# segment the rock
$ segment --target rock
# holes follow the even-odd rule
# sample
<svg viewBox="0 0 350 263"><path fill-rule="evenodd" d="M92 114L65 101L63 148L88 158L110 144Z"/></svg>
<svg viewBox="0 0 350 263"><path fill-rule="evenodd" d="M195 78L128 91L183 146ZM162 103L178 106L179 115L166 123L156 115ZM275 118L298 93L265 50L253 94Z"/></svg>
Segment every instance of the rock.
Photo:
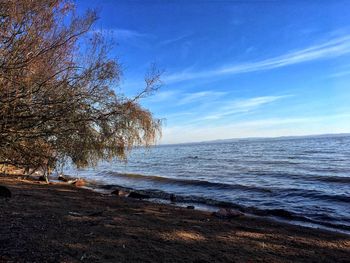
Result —
<svg viewBox="0 0 350 263"><path fill-rule="evenodd" d="M233 218L240 217L244 215L243 213L237 210L226 208L220 208L218 211L213 213L213 215L219 218Z"/></svg>
<svg viewBox="0 0 350 263"><path fill-rule="evenodd" d="M285 218L292 219L293 219L293 214L285 210L281 209L273 209L268 211L268 213L271 215Z"/></svg>
<svg viewBox="0 0 350 263"><path fill-rule="evenodd" d="M129 193L129 192L121 190L119 190L119 192L118 196L123 197L128 197Z"/></svg>
<svg viewBox="0 0 350 263"><path fill-rule="evenodd" d="M172 203L176 202L176 196L173 194L170 195L170 200Z"/></svg>
<svg viewBox="0 0 350 263"><path fill-rule="evenodd" d="M125 191L118 189L115 190L111 192L112 195L116 195L122 197L127 197L129 193Z"/></svg>
<svg viewBox="0 0 350 263"><path fill-rule="evenodd" d="M114 189L111 193L111 195L115 195L119 196L119 191L117 188L115 191Z"/></svg>
<svg viewBox="0 0 350 263"><path fill-rule="evenodd" d="M81 187L86 185L86 182L82 179L76 179L72 180L67 180L67 183L70 184L75 185L77 187Z"/></svg>
<svg viewBox="0 0 350 263"><path fill-rule="evenodd" d="M69 215L79 217L85 216L81 213L75 212L68 212Z"/></svg>
<svg viewBox="0 0 350 263"><path fill-rule="evenodd" d="M67 183L70 184L75 184L77 180L78 179L73 179L75 180L68 180Z"/></svg>
<svg viewBox="0 0 350 263"><path fill-rule="evenodd" d="M77 179L73 184L77 187L81 187L86 185L85 181L82 179Z"/></svg>
<svg viewBox="0 0 350 263"><path fill-rule="evenodd" d="M10 190L6 187L4 186L0 186L0 197L7 198L11 198L12 195Z"/></svg>
<svg viewBox="0 0 350 263"><path fill-rule="evenodd" d="M66 178L61 174L59 174L58 179L59 181L68 182L68 179Z"/></svg>
<svg viewBox="0 0 350 263"><path fill-rule="evenodd" d="M135 192L130 192L128 196L128 197L132 198L141 199L147 199L151 197L148 195Z"/></svg>
<svg viewBox="0 0 350 263"><path fill-rule="evenodd" d="M185 207L188 209L194 209L196 208L192 205Z"/></svg>

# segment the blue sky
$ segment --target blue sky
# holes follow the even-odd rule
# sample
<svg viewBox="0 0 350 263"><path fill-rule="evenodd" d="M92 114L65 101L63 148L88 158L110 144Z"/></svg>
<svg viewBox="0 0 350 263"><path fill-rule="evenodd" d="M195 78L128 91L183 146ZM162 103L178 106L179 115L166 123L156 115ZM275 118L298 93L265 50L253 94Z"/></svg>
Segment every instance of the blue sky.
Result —
<svg viewBox="0 0 350 263"><path fill-rule="evenodd" d="M142 0L117 1L107 0L85 1L79 0L77 4L79 12L91 8L98 8L100 18L94 29L101 31L114 39L117 44L111 54L120 60L124 70L124 76L121 85L116 90L132 96L142 89L144 76L151 63L156 63L161 68L165 70L162 88L154 95L140 102L158 117L164 119L162 143L176 143L231 138L254 137L266 137L350 132L350 36L349 1L298 1L250 1L168 0L170 1Z"/></svg>

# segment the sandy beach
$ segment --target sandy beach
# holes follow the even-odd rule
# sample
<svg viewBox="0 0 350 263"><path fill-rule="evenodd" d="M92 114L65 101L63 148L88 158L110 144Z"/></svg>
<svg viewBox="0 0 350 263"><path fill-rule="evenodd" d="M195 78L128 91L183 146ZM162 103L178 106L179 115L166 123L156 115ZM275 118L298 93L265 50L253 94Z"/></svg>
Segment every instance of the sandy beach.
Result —
<svg viewBox="0 0 350 263"><path fill-rule="evenodd" d="M246 217L227 219L216 218L211 213L200 211L103 194L64 183L47 183L30 180L17 176L0 176L0 184L11 189L12 197L8 200L0 198L0 262L198 262L350 262L350 236L326 231L274 222L269 220Z"/></svg>

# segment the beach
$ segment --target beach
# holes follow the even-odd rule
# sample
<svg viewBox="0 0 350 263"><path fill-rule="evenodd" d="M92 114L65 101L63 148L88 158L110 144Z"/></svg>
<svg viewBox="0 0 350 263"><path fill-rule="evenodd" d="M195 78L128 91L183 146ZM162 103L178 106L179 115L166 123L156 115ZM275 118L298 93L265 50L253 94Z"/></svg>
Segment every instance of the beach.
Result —
<svg viewBox="0 0 350 263"><path fill-rule="evenodd" d="M47 183L26 179L20 175L0 176L0 184L9 188L13 194L10 199L0 198L0 262L198 262L350 262L350 235L281 223L266 219L245 216L229 219L216 218L209 212L194 210L162 204L158 204L109 194L103 194L65 183Z"/></svg>

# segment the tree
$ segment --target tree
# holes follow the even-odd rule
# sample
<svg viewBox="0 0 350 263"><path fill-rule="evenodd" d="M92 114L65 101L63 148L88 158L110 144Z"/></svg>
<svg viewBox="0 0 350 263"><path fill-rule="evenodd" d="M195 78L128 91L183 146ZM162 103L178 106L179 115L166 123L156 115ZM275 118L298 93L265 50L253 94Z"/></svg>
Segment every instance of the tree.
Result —
<svg viewBox="0 0 350 263"><path fill-rule="evenodd" d="M137 145L152 145L160 134L161 121L154 118L148 110L141 107L139 100L159 88L161 72L153 66L145 78L145 87L135 98L129 98L115 92L113 88L119 83L122 74L120 66L116 60L109 58L108 47L102 36L91 29L97 18L95 11L89 11L83 16L77 16L72 2L64 0L0 0L0 164L13 165L20 167L45 167L45 175L49 174L47 168L55 166L58 161L70 159L78 167L94 165L100 160L116 158L125 158L127 152Z"/></svg>

